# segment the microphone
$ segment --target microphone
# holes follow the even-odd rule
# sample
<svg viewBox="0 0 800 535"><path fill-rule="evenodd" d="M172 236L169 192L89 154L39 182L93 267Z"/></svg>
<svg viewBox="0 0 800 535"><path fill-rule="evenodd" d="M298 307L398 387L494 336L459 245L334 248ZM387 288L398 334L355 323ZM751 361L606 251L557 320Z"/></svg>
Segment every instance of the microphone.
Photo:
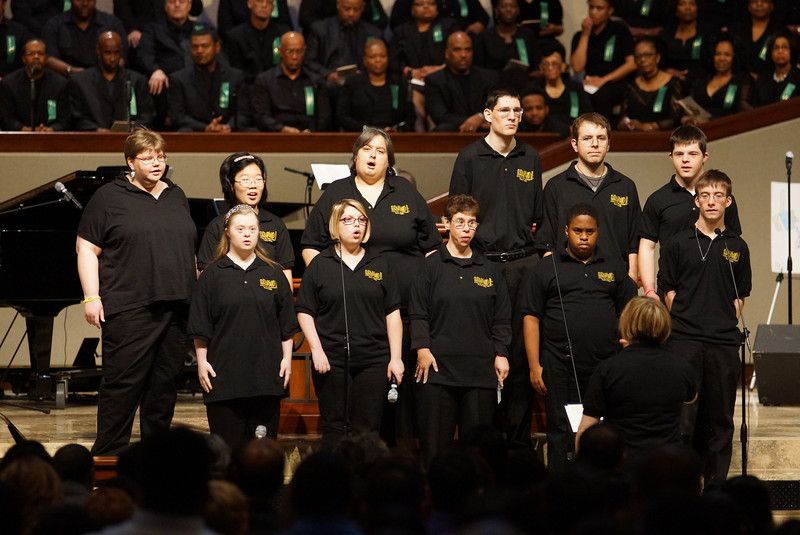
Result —
<svg viewBox="0 0 800 535"><path fill-rule="evenodd" d="M790 171L792 166L793 160L793 156L794 156L792 151L787 151L785 155L785 164L787 171Z"/></svg>
<svg viewBox="0 0 800 535"><path fill-rule="evenodd" d="M396 403L398 400L398 392L397 387L398 387L396 378L392 375L391 383L390 384L390 388L387 394L387 401L390 403Z"/></svg>
<svg viewBox="0 0 800 535"><path fill-rule="evenodd" d="M66 201L73 203L78 210L82 210L83 208L82 204L70 193L64 184L60 182L56 182L54 187L62 196Z"/></svg>
<svg viewBox="0 0 800 535"><path fill-rule="evenodd" d="M262 425L258 425L255 431L255 438L258 439L262 439L266 437L267 435L267 430L266 426Z"/></svg>

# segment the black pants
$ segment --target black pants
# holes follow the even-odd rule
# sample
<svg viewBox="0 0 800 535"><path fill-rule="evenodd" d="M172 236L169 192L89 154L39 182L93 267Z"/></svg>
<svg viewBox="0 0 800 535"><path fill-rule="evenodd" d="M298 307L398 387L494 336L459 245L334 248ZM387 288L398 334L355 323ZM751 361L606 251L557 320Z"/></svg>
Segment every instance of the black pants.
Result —
<svg viewBox="0 0 800 535"><path fill-rule="evenodd" d="M170 427L177 395L176 380L182 369L187 352L185 333L188 305L176 302L161 302L108 316L102 327L103 359L104 374L99 390L97 421L97 436L92 449L93 455L117 455L129 445L135 412L139 407L141 436L143 440L156 431Z"/></svg>
<svg viewBox="0 0 800 535"><path fill-rule="evenodd" d="M546 426L547 436L547 455L548 467L551 471L561 469L567 464L568 454L574 451L574 436L566 412L565 405L579 403L578 387L582 395L586 391L591 373L587 371L577 371L577 381L570 360L562 359L542 349L540 357L543 368L543 380L547 389L545 403L547 422Z"/></svg>
<svg viewBox="0 0 800 535"><path fill-rule="evenodd" d="M698 341L670 339L668 348L671 353L685 359L693 369L698 395L698 399L696 403L684 407L681 419L681 433L703 460L703 474L706 486L722 483L726 481L732 455L732 446L734 431L734 413L737 386L741 371L738 351L739 347L734 345L722 345Z"/></svg>
<svg viewBox="0 0 800 535"><path fill-rule="evenodd" d="M506 434L507 443L510 448L531 447L531 423L534 391L530 381L530 373L524 344L523 323L519 291L526 273L541 260L535 255L514 261L500 264L508 289L512 305L512 341L509 350L509 375L505 381L498 413L498 428Z"/></svg>
<svg viewBox="0 0 800 535"><path fill-rule="evenodd" d="M453 444L456 426L460 433L478 425L490 425L495 411L497 400L496 390L491 388L465 387L433 384L419 384L417 392L418 398L418 418L420 433L420 459L426 469L437 453L446 449Z"/></svg>
<svg viewBox="0 0 800 535"><path fill-rule="evenodd" d="M356 434L380 430L383 407L383 402L386 396L388 387L387 373L388 359L386 363L374 364L365 366L351 364L347 385L347 395L345 395L345 370L342 363L331 363L331 369L324 375L312 370L312 377L320 409L321 449L332 449L347 433ZM349 423L345 416L349 411Z"/></svg>
<svg viewBox="0 0 800 535"><path fill-rule="evenodd" d="M254 437L256 428L260 425L266 426L268 436L277 439L280 415L281 396L266 396L259 396L218 401L207 403L206 407L208 420L211 433L218 435L230 446L232 451L236 451Z"/></svg>

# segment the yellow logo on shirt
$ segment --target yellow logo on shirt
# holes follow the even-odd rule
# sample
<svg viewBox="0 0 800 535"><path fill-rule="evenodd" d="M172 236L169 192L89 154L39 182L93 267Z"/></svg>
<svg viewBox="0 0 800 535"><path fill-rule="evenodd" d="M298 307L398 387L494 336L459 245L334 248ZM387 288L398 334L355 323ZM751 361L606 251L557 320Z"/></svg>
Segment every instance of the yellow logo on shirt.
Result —
<svg viewBox="0 0 800 535"><path fill-rule="evenodd" d="M731 262L738 262L740 257L740 252L734 252L730 251L726 248L723 252L723 258L728 261Z"/></svg>
<svg viewBox="0 0 800 535"><path fill-rule="evenodd" d="M520 181L527 182L533 181L535 177L534 175L534 171L526 171L519 169L517 171L517 177Z"/></svg>
<svg viewBox="0 0 800 535"><path fill-rule="evenodd" d="M614 272L598 272L597 275L599 280L603 281L604 282L615 282Z"/></svg>
<svg viewBox="0 0 800 535"><path fill-rule="evenodd" d="M275 280L260 279L259 283L261 287L269 291L275 290L278 288L277 281Z"/></svg>
<svg viewBox="0 0 800 535"><path fill-rule="evenodd" d="M629 205L629 197L624 195L624 197L611 194L610 199L611 203L618 207L623 207Z"/></svg>
<svg viewBox="0 0 800 535"><path fill-rule="evenodd" d="M364 273L365 273L365 276L375 281L380 281L384 278L382 272L378 272L366 269Z"/></svg>
<svg viewBox="0 0 800 535"><path fill-rule="evenodd" d="M277 238L277 231L260 231L259 235L261 240L267 242L273 243L276 242Z"/></svg>
<svg viewBox="0 0 800 535"><path fill-rule="evenodd" d="M410 209L408 205L391 205L390 208L392 213L396 215L403 215L408 214L410 213Z"/></svg>
<svg viewBox="0 0 800 535"><path fill-rule="evenodd" d="M489 288L493 286L493 280L490 278L486 278L486 279L481 277L475 276L473 280L476 285L483 288Z"/></svg>

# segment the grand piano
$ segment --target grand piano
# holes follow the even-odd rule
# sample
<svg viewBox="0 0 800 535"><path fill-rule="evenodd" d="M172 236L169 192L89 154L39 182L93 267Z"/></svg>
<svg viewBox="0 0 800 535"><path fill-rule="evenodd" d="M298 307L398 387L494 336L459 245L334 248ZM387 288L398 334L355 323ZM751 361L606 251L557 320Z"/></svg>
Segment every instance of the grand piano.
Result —
<svg viewBox="0 0 800 535"><path fill-rule="evenodd" d="M75 204L66 200L54 187L58 181L84 206L96 190L125 171L125 167L102 167L92 171L77 171L52 181L0 204L0 306L13 307L25 318L30 362L29 396L39 399L51 396L50 363L54 319L63 308L81 302L83 295L77 271L75 243L78 224L82 213ZM206 225L219 211L214 201L209 199L190 199L190 208L200 236Z"/></svg>

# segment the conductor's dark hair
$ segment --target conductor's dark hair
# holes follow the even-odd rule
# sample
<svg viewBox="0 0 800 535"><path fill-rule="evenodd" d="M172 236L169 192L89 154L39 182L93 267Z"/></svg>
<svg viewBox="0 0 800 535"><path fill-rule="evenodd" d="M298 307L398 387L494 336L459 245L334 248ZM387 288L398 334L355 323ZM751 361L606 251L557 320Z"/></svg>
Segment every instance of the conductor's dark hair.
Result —
<svg viewBox="0 0 800 535"><path fill-rule="evenodd" d="M476 219L480 219L480 206L477 200L472 196L465 194L458 194L456 195L450 196L444 208L443 217L449 220L457 213L472 214Z"/></svg>
<svg viewBox="0 0 800 535"><path fill-rule="evenodd" d="M351 474L345 462L333 453L326 451L319 451L305 458L295 471L290 487L290 503L299 517L339 515L345 514L350 503L352 494Z"/></svg>
<svg viewBox="0 0 800 535"><path fill-rule="evenodd" d="M261 197L258 202L259 206L265 204L267 199L267 188L266 184L267 172L263 161L259 156L251 154L247 152L237 152L227 157L221 164L219 173L222 192L228 206L231 207L240 203L236 198L235 191L235 179L237 174L242 170L252 164L258 166L264 179L264 188Z"/></svg>
<svg viewBox="0 0 800 535"><path fill-rule="evenodd" d="M707 147L707 138L704 132L696 126L692 125L683 125L673 130L670 136L670 152L674 150L676 145L687 145L697 142L701 151L705 155Z"/></svg>
<svg viewBox="0 0 800 535"><path fill-rule="evenodd" d="M575 217L586 215L592 217L595 221L598 227L600 226L600 219L597 211L591 204L585 203L579 203L574 205L568 210L565 225L569 225Z"/></svg>
<svg viewBox="0 0 800 535"><path fill-rule="evenodd" d="M582 434L579 440L578 451L578 460L586 463L599 470L609 470L619 467L624 459L624 436L617 427L610 423L602 422L586 429Z"/></svg>
<svg viewBox="0 0 800 535"><path fill-rule="evenodd" d="M493 110L500 98L505 97L510 97L519 100L519 95L516 89L509 87L498 87L491 90L488 95L486 101L486 109Z"/></svg>

